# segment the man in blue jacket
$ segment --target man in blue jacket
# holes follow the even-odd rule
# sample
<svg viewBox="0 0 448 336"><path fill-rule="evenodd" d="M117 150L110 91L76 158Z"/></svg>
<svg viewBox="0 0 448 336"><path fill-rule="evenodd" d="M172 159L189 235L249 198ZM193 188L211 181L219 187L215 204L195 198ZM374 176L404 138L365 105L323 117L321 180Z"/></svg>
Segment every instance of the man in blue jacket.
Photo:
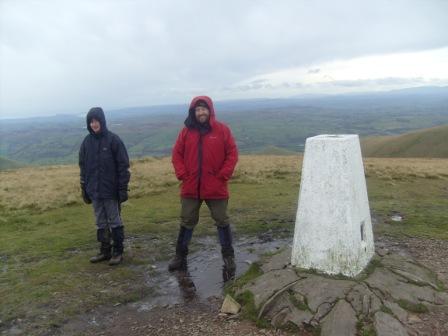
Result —
<svg viewBox="0 0 448 336"><path fill-rule="evenodd" d="M124 145L118 136L107 129L105 116L101 107L94 107L88 112L86 120L89 133L81 144L79 155L80 181L83 200L87 204L93 203L97 229L97 239L100 243L100 253L89 260L93 263L109 260L109 265L118 265L123 259L123 249L124 233L120 210L120 204L128 200L128 186L130 178L128 153ZM111 237L113 242L111 246Z"/></svg>

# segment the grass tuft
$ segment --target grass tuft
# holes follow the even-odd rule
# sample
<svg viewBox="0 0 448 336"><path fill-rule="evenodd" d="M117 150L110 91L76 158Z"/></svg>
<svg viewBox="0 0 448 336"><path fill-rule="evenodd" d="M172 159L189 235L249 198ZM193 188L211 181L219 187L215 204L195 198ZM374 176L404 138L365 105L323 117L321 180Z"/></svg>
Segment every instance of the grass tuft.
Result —
<svg viewBox="0 0 448 336"><path fill-rule="evenodd" d="M426 313L429 311L427 307L422 303L416 304L404 299L402 299L397 301L400 307L410 312L417 313Z"/></svg>

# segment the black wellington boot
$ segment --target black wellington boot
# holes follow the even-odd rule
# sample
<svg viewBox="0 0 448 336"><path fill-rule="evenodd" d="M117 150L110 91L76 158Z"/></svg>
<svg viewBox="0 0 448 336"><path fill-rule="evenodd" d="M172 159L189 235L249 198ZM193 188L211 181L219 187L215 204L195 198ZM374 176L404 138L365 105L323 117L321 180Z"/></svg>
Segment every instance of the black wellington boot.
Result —
<svg viewBox="0 0 448 336"><path fill-rule="evenodd" d="M187 264L188 246L190 241L192 237L193 230L185 228L186 227L181 226L179 232L176 247L176 254L170 262L168 266L168 270L171 271L185 269L187 268Z"/></svg>
<svg viewBox="0 0 448 336"><path fill-rule="evenodd" d="M124 237L124 230L123 226L121 226L112 229L112 234L113 246L112 257L109 262L109 265L113 266L117 265L121 263L123 259L123 253L124 245L123 247Z"/></svg>
<svg viewBox="0 0 448 336"><path fill-rule="evenodd" d="M226 282L229 280L234 279L236 270L234 250L232 244L232 235L230 225L223 227L218 227L218 233L221 246L221 251L224 264L223 267L223 281Z"/></svg>
<svg viewBox="0 0 448 336"><path fill-rule="evenodd" d="M89 259L91 263L96 263L109 260L111 257L110 230L107 228L103 229L98 229L97 232L97 241L100 242L100 253L95 256Z"/></svg>

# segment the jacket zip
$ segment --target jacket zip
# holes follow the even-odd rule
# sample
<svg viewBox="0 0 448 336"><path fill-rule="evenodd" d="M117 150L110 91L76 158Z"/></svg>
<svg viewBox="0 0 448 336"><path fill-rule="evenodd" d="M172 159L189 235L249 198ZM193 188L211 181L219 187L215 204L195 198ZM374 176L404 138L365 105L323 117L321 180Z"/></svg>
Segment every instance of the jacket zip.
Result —
<svg viewBox="0 0 448 336"><path fill-rule="evenodd" d="M202 146L203 135L200 133L198 148L198 166L199 164L198 171L198 197L199 201L201 199L200 190L201 183L202 167L202 157L203 153Z"/></svg>
<svg viewBox="0 0 448 336"><path fill-rule="evenodd" d="M101 156L102 139L100 136L98 139L97 162L98 162L97 173L98 174L97 181L98 185L97 188L97 192L99 196L101 193L101 178L102 174L101 169L101 161L100 154Z"/></svg>

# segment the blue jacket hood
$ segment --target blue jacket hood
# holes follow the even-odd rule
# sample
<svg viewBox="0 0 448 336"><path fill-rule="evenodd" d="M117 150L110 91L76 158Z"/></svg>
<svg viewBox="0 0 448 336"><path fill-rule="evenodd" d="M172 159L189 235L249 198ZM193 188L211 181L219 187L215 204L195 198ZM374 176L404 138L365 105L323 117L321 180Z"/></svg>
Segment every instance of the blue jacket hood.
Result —
<svg viewBox="0 0 448 336"><path fill-rule="evenodd" d="M101 126L100 134L105 134L107 131L107 126L104 112L102 108L100 107L94 107L89 110L89 111L86 118L87 128L90 134L95 135L95 132L91 129L90 125L91 119L95 119L99 121Z"/></svg>

